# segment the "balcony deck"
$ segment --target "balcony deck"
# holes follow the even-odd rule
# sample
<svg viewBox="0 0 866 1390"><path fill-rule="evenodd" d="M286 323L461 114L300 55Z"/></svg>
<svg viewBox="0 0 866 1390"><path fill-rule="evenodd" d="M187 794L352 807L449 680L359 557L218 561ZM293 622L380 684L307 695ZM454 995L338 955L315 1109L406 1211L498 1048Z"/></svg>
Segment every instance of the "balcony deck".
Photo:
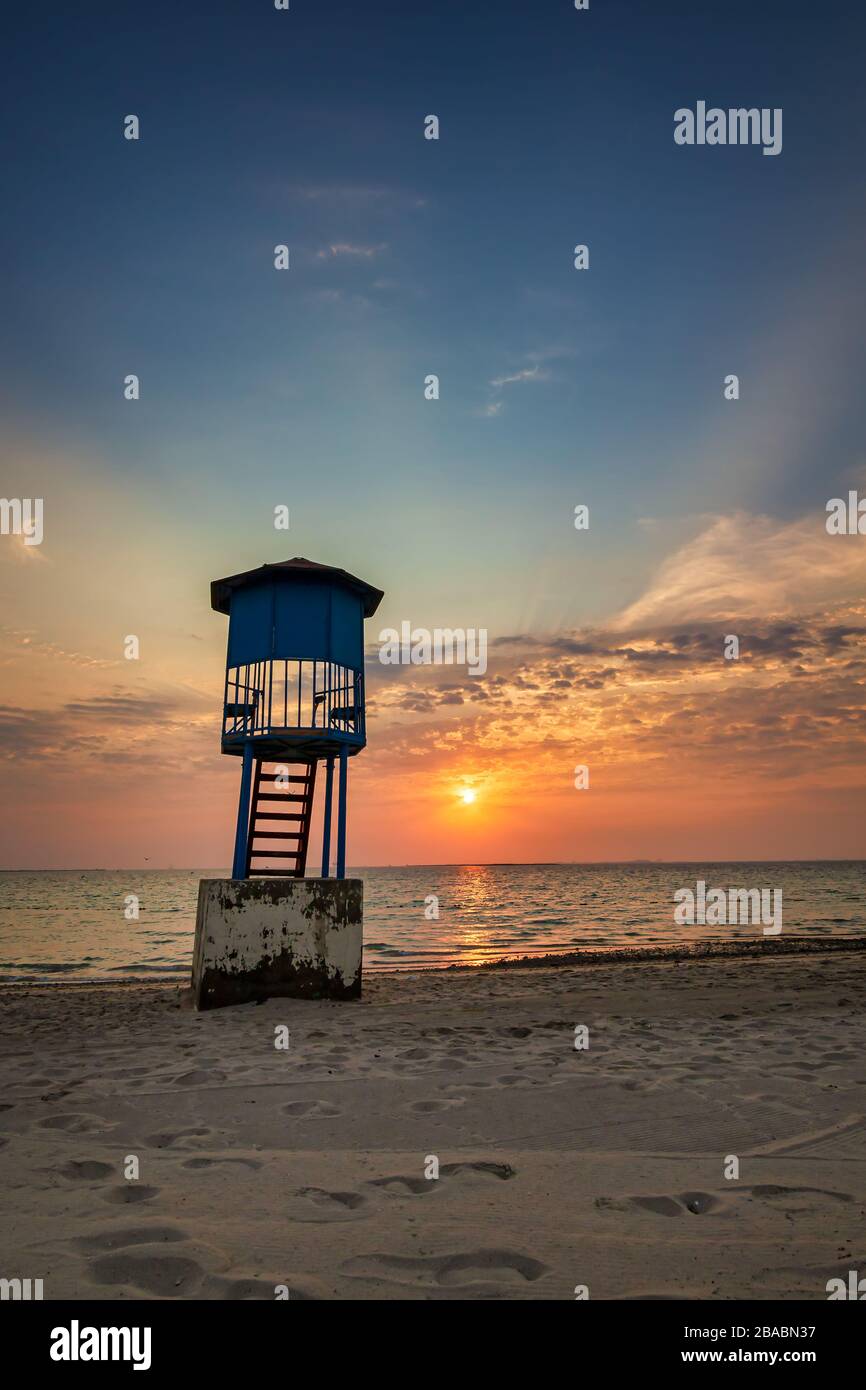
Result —
<svg viewBox="0 0 866 1390"><path fill-rule="evenodd" d="M229 669L226 676L222 738L222 751L242 755L245 743L251 742L257 758L283 757L303 761L338 755L342 747L352 756L366 745L362 672L324 662L280 659Z"/></svg>

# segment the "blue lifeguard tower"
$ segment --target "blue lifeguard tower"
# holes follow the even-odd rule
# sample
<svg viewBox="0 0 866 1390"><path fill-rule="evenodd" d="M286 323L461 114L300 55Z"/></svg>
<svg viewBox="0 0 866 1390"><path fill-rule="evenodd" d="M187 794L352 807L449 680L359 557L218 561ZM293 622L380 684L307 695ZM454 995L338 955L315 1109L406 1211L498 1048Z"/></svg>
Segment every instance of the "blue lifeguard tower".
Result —
<svg viewBox="0 0 866 1390"><path fill-rule="evenodd" d="M211 606L229 618L221 752L243 758L232 878L241 880L255 876L304 878L305 874L318 762L325 762L325 788L322 877L329 877L334 767L339 764L336 878L345 879L347 761L365 746L364 653L364 619L374 614L384 593L341 569L296 557L211 582Z"/></svg>

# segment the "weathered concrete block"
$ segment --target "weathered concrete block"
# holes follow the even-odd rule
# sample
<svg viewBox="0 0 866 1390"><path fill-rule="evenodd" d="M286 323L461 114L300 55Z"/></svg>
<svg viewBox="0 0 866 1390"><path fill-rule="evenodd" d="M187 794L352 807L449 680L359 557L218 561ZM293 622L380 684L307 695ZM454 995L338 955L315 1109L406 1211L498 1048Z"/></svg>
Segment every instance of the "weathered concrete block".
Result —
<svg viewBox="0 0 866 1390"><path fill-rule="evenodd" d="M193 990L196 1008L204 1009L273 996L346 999L361 995L363 903L363 884L361 879L257 878L246 880L220 879L200 881L193 962Z"/></svg>

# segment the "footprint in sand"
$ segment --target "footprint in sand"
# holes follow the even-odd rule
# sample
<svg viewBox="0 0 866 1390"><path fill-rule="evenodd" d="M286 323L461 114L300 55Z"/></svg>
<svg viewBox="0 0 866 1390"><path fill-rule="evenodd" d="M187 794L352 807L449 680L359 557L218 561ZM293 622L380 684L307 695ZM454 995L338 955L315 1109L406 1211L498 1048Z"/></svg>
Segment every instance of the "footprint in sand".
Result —
<svg viewBox="0 0 866 1390"><path fill-rule="evenodd" d="M175 1146L179 1148L199 1147L212 1141L212 1136L217 1132L210 1128L201 1126L183 1129L176 1131L165 1131L149 1136L145 1142L150 1146L157 1148L169 1148Z"/></svg>
<svg viewBox="0 0 866 1390"><path fill-rule="evenodd" d="M788 1216L806 1211L819 1211L826 1208L829 1203L846 1203L854 1200L850 1194L811 1188L787 1187L772 1185L756 1185L751 1187L729 1188L716 1194L704 1192L689 1192L673 1195L634 1196L623 1199L599 1197L595 1204L597 1208L621 1211L637 1208L657 1216L676 1217L687 1215L722 1214L736 1209L741 1203L755 1199L765 1202L781 1214Z"/></svg>
<svg viewBox="0 0 866 1390"><path fill-rule="evenodd" d="M48 1117L38 1122L41 1128L61 1130L70 1133L87 1133L104 1132L117 1126L105 1121L99 1117L85 1114L62 1114Z"/></svg>
<svg viewBox="0 0 866 1390"><path fill-rule="evenodd" d="M516 1177L516 1171L510 1164L490 1161L463 1161L444 1165L440 1169L440 1177L447 1177L457 1175L482 1176L504 1181Z"/></svg>
<svg viewBox="0 0 866 1390"><path fill-rule="evenodd" d="M77 1237L73 1242L80 1250L96 1252L109 1252L133 1246L182 1241L189 1238L188 1233L179 1227L171 1225L154 1225L136 1227L114 1228L88 1236Z"/></svg>
<svg viewBox="0 0 866 1390"><path fill-rule="evenodd" d="M135 1204L147 1201L157 1195L160 1189L156 1187L130 1182L114 1188L103 1194L103 1200L108 1203L118 1205Z"/></svg>
<svg viewBox="0 0 866 1390"><path fill-rule="evenodd" d="M506 1163L499 1163L487 1161L448 1163L440 1167L438 1179L430 1179L408 1175L397 1175L371 1180L368 1185L398 1196L416 1195L425 1195L438 1189L443 1180L447 1181L456 1177L479 1177L483 1179L506 1180L516 1176L516 1170Z"/></svg>
<svg viewBox="0 0 866 1390"><path fill-rule="evenodd" d="M700 1192L692 1192L676 1195L656 1195L628 1197L623 1199L600 1197L595 1200L596 1208L603 1210L624 1211L635 1208L655 1215L667 1217L677 1217L686 1214L699 1215L720 1209L725 1204L711 1194Z"/></svg>
<svg viewBox="0 0 866 1390"><path fill-rule="evenodd" d="M548 1272L548 1267L541 1262L519 1252L500 1249L481 1249L473 1251L442 1256L417 1257L399 1256L377 1253L353 1257L342 1264L341 1272L353 1278L370 1279L407 1286L440 1287L498 1286L513 1287L536 1281Z"/></svg>
<svg viewBox="0 0 866 1390"><path fill-rule="evenodd" d="M156 1297L188 1297L197 1291L204 1275L203 1267L194 1259L180 1254L167 1256L159 1248L139 1247L100 1256L89 1265L89 1274L95 1283L112 1286L130 1286Z"/></svg>
<svg viewBox="0 0 866 1390"><path fill-rule="evenodd" d="M458 1097L453 1098L420 1100L409 1103L406 1107L410 1112L422 1114L435 1114L449 1109L464 1103L462 1099Z"/></svg>
<svg viewBox="0 0 866 1390"><path fill-rule="evenodd" d="M358 1192L328 1191L312 1187L300 1189L290 1197L286 1211L288 1219L304 1223L322 1223L343 1222L361 1219L368 1215L368 1199Z"/></svg>
<svg viewBox="0 0 866 1390"><path fill-rule="evenodd" d="M282 1113L294 1118L332 1118L341 1114L338 1108L328 1102L321 1100L302 1101L290 1102L282 1107Z"/></svg>
<svg viewBox="0 0 866 1390"><path fill-rule="evenodd" d="M203 1157L190 1158L181 1164L184 1169L196 1171L211 1168L223 1164L231 1164L245 1166L254 1171L262 1167L262 1161L239 1156Z"/></svg>
<svg viewBox="0 0 866 1390"><path fill-rule="evenodd" d="M399 1196L414 1195L424 1195L435 1190L437 1186L437 1182L431 1179L420 1178L404 1175L393 1175L395 1176L372 1180L368 1185Z"/></svg>
<svg viewBox="0 0 866 1390"><path fill-rule="evenodd" d="M59 1170L62 1176L74 1181L83 1181L92 1182L101 1180L114 1175L115 1169L109 1164L93 1160L84 1160L80 1161L70 1161Z"/></svg>
<svg viewBox="0 0 866 1390"><path fill-rule="evenodd" d="M178 1076L174 1080L175 1085L187 1087L204 1086L226 1080L225 1073L215 1069L210 1070L196 1069Z"/></svg>

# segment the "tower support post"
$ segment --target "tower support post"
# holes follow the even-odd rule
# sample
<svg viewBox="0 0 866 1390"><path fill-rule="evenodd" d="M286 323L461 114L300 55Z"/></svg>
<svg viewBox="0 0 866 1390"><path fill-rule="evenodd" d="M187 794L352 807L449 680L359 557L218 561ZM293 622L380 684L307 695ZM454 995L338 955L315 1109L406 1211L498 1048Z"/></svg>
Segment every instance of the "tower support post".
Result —
<svg viewBox="0 0 866 1390"><path fill-rule="evenodd" d="M323 834L322 869L321 877L325 878L329 877L330 863L330 850L332 811L334 756L329 756L326 761L326 775Z"/></svg>
<svg viewBox="0 0 866 1390"><path fill-rule="evenodd" d="M347 798L347 782L348 750L344 744L340 749L339 784L338 822L337 837L337 861L336 878L345 879L346 837Z"/></svg>
<svg viewBox="0 0 866 1390"><path fill-rule="evenodd" d="M236 832L232 875L233 879L244 879L246 875L246 867L253 761L253 746L251 741L247 741L244 746Z"/></svg>

